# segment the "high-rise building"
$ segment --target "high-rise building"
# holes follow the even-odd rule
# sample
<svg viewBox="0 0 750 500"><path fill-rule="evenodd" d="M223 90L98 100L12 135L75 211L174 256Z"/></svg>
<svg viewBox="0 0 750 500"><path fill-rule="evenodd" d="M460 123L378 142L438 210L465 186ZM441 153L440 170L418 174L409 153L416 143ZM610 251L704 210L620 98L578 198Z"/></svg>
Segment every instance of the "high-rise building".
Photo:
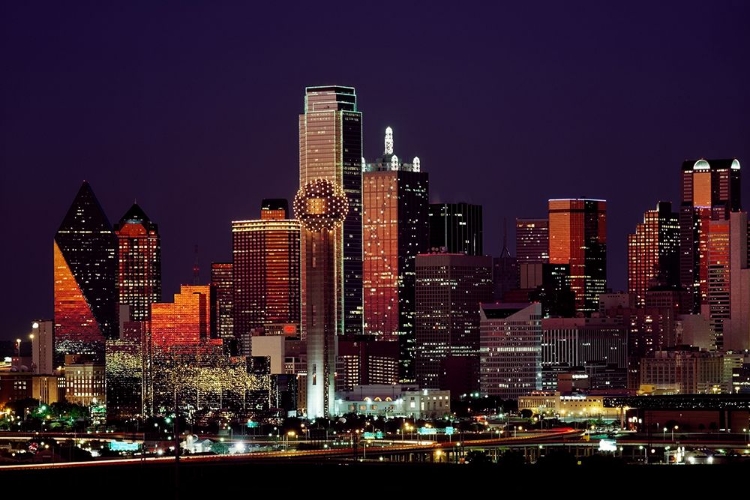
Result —
<svg viewBox="0 0 750 500"><path fill-rule="evenodd" d="M549 263L549 219L516 218L516 257L519 264L526 263Z"/></svg>
<svg viewBox="0 0 750 500"><path fill-rule="evenodd" d="M54 361L54 322L50 320L39 320L32 323L31 341L32 351L31 349L32 356L31 371L36 374L49 375L53 373L55 368Z"/></svg>
<svg viewBox="0 0 750 500"><path fill-rule="evenodd" d="M458 253L468 255L483 256L483 229L482 206L463 202L457 203L434 203L429 205L429 214L430 250L436 252Z"/></svg>
<svg viewBox="0 0 750 500"><path fill-rule="evenodd" d="M517 293L520 287L520 272L517 258L512 256L507 245L507 232L504 226L503 237L503 246L501 250L500 255L493 258L493 272L494 294L494 300L510 302L505 299L506 295L510 296L511 293Z"/></svg>
<svg viewBox="0 0 750 500"><path fill-rule="evenodd" d="M700 159L683 161L681 169L681 188L682 197L679 216L680 232L680 281L682 286L692 292L693 300L692 312L698 315L701 311L701 305L707 301L709 272L708 261L704 257L707 252L711 220L729 220L729 213L741 210L740 171L740 162L736 159L719 159L713 160Z"/></svg>
<svg viewBox="0 0 750 500"><path fill-rule="evenodd" d="M416 261L416 318L415 327L417 347L415 361L417 382L421 388L450 390L453 396L479 391L480 302L492 302L493 293L492 270L492 257L460 254L435 253L418 255Z"/></svg>
<svg viewBox="0 0 750 500"><path fill-rule="evenodd" d="M343 86L316 86L306 88L304 113L299 116L300 171L300 188L319 179L325 179L341 187L346 195L348 204L348 211L342 226L334 234L336 264L334 268L336 275L336 321L337 333L362 334L363 315L362 268L362 116L357 109L355 88ZM303 284L303 314L306 301L305 288ZM302 282L306 280L303 269Z"/></svg>
<svg viewBox="0 0 750 500"><path fill-rule="evenodd" d="M116 278L117 266L117 241L111 225L88 182L84 181L56 233L54 240L54 307L56 366L62 366L65 354L92 354L96 362L104 363L104 344L107 339L117 338Z"/></svg>
<svg viewBox="0 0 750 500"><path fill-rule="evenodd" d="M672 211L670 202L659 202L654 210L647 210L644 214L642 223L637 224L635 232L628 235L628 293L635 295L636 305L641 306L645 305L646 291L653 288L666 289L676 289L680 288L679 277L679 239L680 233L678 213Z"/></svg>
<svg viewBox="0 0 750 500"><path fill-rule="evenodd" d="M402 163L393 152L393 132L389 126L386 131L386 146L384 155L368 166L368 171L364 172L362 184L364 246L363 251L364 331L378 340L399 342L400 350L398 381L402 383L414 382L414 361L415 341L414 324L415 306L416 254L428 251L428 226L429 180L428 173L421 171L419 159L415 157L413 163Z"/></svg>
<svg viewBox="0 0 750 500"><path fill-rule="evenodd" d="M234 289L233 266L233 262L211 262L211 274L210 285L214 291L214 296L215 302L214 309L216 313L217 331L218 337L222 339L229 355L237 352L237 343L234 335L233 320L233 311Z"/></svg>
<svg viewBox="0 0 750 500"><path fill-rule="evenodd" d="M113 228L117 239L118 251L117 259L118 263L117 282L118 304L129 306L129 321L147 321L150 316L150 304L162 301L161 258L161 249L160 238L157 224L153 223L138 204L134 203Z"/></svg>
<svg viewBox="0 0 750 500"><path fill-rule="evenodd" d="M586 316L598 310L598 296L606 291L607 279L607 248L606 201L594 199L550 199L548 203L549 217L549 263L554 264L569 264L569 285L575 295L576 311Z"/></svg>
<svg viewBox="0 0 750 500"><path fill-rule="evenodd" d="M307 398L305 412L308 418L329 417L334 409L337 335L337 289L340 284L336 270L339 261L337 251L339 230L349 212L347 197L342 188L333 182L325 179L319 179L302 185L295 197L294 204L295 215L302 225L302 263L305 279L303 283L306 298L303 329L306 333L307 365Z"/></svg>
<svg viewBox="0 0 750 500"><path fill-rule="evenodd" d="M533 391L541 389L541 372L542 308L540 302L528 303L480 304L480 393L484 396L492 396L508 399L516 399Z"/></svg>
<svg viewBox="0 0 750 500"><path fill-rule="evenodd" d="M287 333L297 334L300 324L300 224L298 220L288 218L288 210L283 203L265 201L262 206L260 219L232 222L233 275L233 328L242 355L249 356L251 351L251 336L256 335L283 335Z"/></svg>

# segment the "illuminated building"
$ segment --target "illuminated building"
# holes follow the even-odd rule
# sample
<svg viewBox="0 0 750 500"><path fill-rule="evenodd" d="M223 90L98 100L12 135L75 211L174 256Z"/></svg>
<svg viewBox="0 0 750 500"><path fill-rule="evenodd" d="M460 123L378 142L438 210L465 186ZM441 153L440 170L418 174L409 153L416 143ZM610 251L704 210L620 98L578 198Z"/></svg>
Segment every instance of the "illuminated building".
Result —
<svg viewBox="0 0 750 500"><path fill-rule="evenodd" d="M628 235L628 292L636 296L636 305L643 306L646 300L646 291L652 288L663 289L679 289L679 238L680 234L678 213L671 211L671 202L659 202L655 210L649 210L644 213L643 222L637 225L634 233Z"/></svg>
<svg viewBox="0 0 750 500"><path fill-rule="evenodd" d="M492 272L492 257L459 254L436 253L432 254L419 254L416 259L416 353L415 362L417 382L420 388L445 389L456 395L479 391L480 302L492 302L493 293Z"/></svg>
<svg viewBox="0 0 750 500"><path fill-rule="evenodd" d="M89 355L66 355L64 363L65 387L65 399L67 403L87 406L104 405L106 401L105 386L105 362L98 362Z"/></svg>
<svg viewBox="0 0 750 500"><path fill-rule="evenodd" d="M476 256L483 256L483 229L482 206L463 202L457 203L436 203L428 205L429 238L430 251L436 252L457 253Z"/></svg>
<svg viewBox="0 0 750 500"><path fill-rule="evenodd" d="M519 263L549 263L549 219L528 219L516 218L516 258Z"/></svg>
<svg viewBox="0 0 750 500"><path fill-rule="evenodd" d="M363 174L362 186L364 243L363 256L364 334L375 336L378 341L395 341L399 343L400 355L400 365L397 379L386 382L413 382L415 378L413 365L415 344L414 324L415 302L416 254L427 252L429 243L428 223L429 185L428 173L421 171L419 157L411 163L402 163L393 152L393 129L387 127L384 154L369 166Z"/></svg>
<svg viewBox="0 0 750 500"><path fill-rule="evenodd" d="M748 260L748 214L743 211L730 212L729 221L711 221L711 232L707 256L709 271L707 306L701 309L708 312L708 319L715 337L714 345L722 347L724 351L743 352L750 350L750 266Z"/></svg>
<svg viewBox="0 0 750 500"><path fill-rule="evenodd" d="M338 333L361 334L363 321L362 266L362 115L357 109L355 88L342 86L317 86L306 88L304 113L299 116L300 188L318 179L325 179L341 187L346 195L349 208L342 226L333 235L336 243L334 271L338 285L334 290L338 297L335 301ZM305 277L303 268L302 279L302 314L305 314Z"/></svg>
<svg viewBox="0 0 750 500"><path fill-rule="evenodd" d="M232 222L233 282L233 323L234 335L239 340L240 354L248 356L251 351L251 336L256 335L274 335L297 334L300 322L300 221L288 218L287 204L271 203L265 201L259 219Z"/></svg>
<svg viewBox="0 0 750 500"><path fill-rule="evenodd" d="M399 368L399 345L395 342L386 342L380 341L375 337L367 335L348 335L338 337L337 348L337 360L336 391L349 390L355 386L373 384L395 384L398 378Z"/></svg>
<svg viewBox="0 0 750 500"><path fill-rule="evenodd" d="M611 318L546 318L542 320L542 390L556 390L558 373L579 367L584 368L588 365L610 365L619 369L624 373L627 369L627 341L628 327L618 320ZM622 377L622 387L612 387L619 389L626 387L626 377Z"/></svg>
<svg viewBox="0 0 750 500"><path fill-rule="evenodd" d="M302 225L302 264L305 278L303 284L306 297L303 330L306 334L307 364L307 391L306 418L330 417L334 408L337 329L337 286L341 283L336 272L338 237L339 230L348 212L347 197L342 188L327 179L319 179L307 183L301 187L295 197L294 204L295 215Z"/></svg>
<svg viewBox="0 0 750 500"><path fill-rule="evenodd" d="M176 345L183 346L203 343L211 339L211 326L212 322L211 313L211 295L212 291L210 285L181 285L180 292L174 295L174 302L168 303L154 303L151 307L151 337L154 349L159 349Z"/></svg>
<svg viewBox="0 0 750 500"><path fill-rule="evenodd" d="M114 227L114 231L117 238L118 250L118 266L117 281L118 303L129 306L129 321L144 321L149 319L151 303L161 302L161 253L160 238L157 224L153 223L138 204L134 203Z"/></svg>
<svg viewBox="0 0 750 500"><path fill-rule="evenodd" d="M701 311L701 305L706 302L708 291L708 263L704 257L707 253L709 241L710 221L728 220L730 213L741 210L740 171L740 162L736 159L719 159L713 160L699 159L683 161L681 169L681 191L682 195L679 218L680 232L680 281L682 286L692 292L693 299L692 312L698 315Z"/></svg>
<svg viewBox="0 0 750 500"><path fill-rule="evenodd" d="M117 262L117 241L111 226L89 183L84 181L56 233L54 240L54 306L56 366L61 365L65 354L92 354L100 362L104 362L104 344L107 339L117 338L116 282Z"/></svg>
<svg viewBox="0 0 750 500"><path fill-rule="evenodd" d="M215 303L214 308L216 312L217 330L218 337L222 339L228 350L226 354L237 353L237 343L234 335L233 320L233 299L234 293L233 262L212 262L211 265L210 285L214 290Z"/></svg>
<svg viewBox="0 0 750 500"><path fill-rule="evenodd" d="M55 369L54 360L54 322L50 320L40 320L32 322L32 331L30 335L32 348L31 352L32 356L31 371L36 374L42 374L47 375L53 373Z"/></svg>
<svg viewBox="0 0 750 500"><path fill-rule="evenodd" d="M549 263L554 264L569 264L569 285L575 295L576 311L585 315L589 315L598 309L598 296L606 291L607 277L607 246L606 201L593 199L549 199L548 204L549 218Z"/></svg>
<svg viewBox="0 0 750 500"><path fill-rule="evenodd" d="M521 396L541 388L541 370L542 308L540 303L508 304L480 303L480 347L479 351L480 365L480 395L485 396L493 396L505 399L517 399Z"/></svg>

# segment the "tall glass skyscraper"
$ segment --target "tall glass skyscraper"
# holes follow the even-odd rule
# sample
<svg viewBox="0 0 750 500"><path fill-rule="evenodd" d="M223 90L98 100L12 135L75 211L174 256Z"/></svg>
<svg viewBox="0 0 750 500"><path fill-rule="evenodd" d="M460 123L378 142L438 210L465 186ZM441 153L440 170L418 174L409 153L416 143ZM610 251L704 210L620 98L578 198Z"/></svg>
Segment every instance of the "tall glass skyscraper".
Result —
<svg viewBox="0 0 750 500"><path fill-rule="evenodd" d="M415 381L414 367L415 345L415 306L416 254L428 252L429 244L428 220L429 194L429 180L427 172L422 172L418 157L411 163L402 163L393 152L393 131L389 126L386 132L386 146L384 155L368 166L363 176L363 215L364 249L363 253L364 325L365 334L373 335L377 340L399 341L399 366L398 383L411 383Z"/></svg>
<svg viewBox="0 0 750 500"><path fill-rule="evenodd" d="M336 323L338 333L362 334L362 310L363 306L362 285L362 114L357 110L355 88L343 86L317 86L306 88L304 113L299 116L300 171L300 188L319 179L325 179L341 187L346 195L349 208L342 225L333 237L335 258L334 267L335 279L338 284L336 288ZM307 300L304 285L302 298L304 315L304 304ZM305 320L303 319L303 337L305 334ZM303 268L302 281L306 279Z"/></svg>
<svg viewBox="0 0 750 500"><path fill-rule="evenodd" d="M646 291L652 288L658 288L668 290L677 290L679 286L679 237L680 233L678 213L672 211L672 206L670 202L658 202L656 209L645 211L642 223L638 224L634 233L628 235L628 293L635 295L637 306L644 307L646 300Z"/></svg>
<svg viewBox="0 0 750 500"><path fill-rule="evenodd" d="M232 274L233 286L233 328L242 355L249 356L251 352L251 337L255 335L276 334L281 335L288 331L296 334L300 321L300 221L289 218L286 202L264 200L259 219L232 222L233 260Z"/></svg>
<svg viewBox="0 0 750 500"><path fill-rule="evenodd" d="M84 181L56 233L54 240L54 307L56 366L63 364L64 354L92 354L97 362L104 362L104 341L118 337L116 303L117 241L111 225L89 183Z"/></svg>
<svg viewBox="0 0 750 500"><path fill-rule="evenodd" d="M575 294L576 311L587 316L598 310L598 296L606 291L607 279L607 248L606 201L593 199L552 199L548 201L549 221L549 263L569 265L570 288Z"/></svg>
<svg viewBox="0 0 750 500"><path fill-rule="evenodd" d="M731 212L741 211L740 164L737 159L685 160L681 168L681 188L682 197L679 216L680 234L680 281L683 287L692 292L693 299L692 310L694 314L700 313L702 304L707 303L709 271L707 256L711 221L729 220Z"/></svg>
<svg viewBox="0 0 750 500"><path fill-rule="evenodd" d="M483 255L483 225L482 206L463 202L457 203L438 203L429 205L429 220L430 248L434 251L444 251L448 253L458 253L477 256Z"/></svg>
<svg viewBox="0 0 750 500"><path fill-rule="evenodd" d="M118 263L117 282L118 302L122 305L128 305L130 309L130 321L144 321L149 319L151 303L162 301L161 256L160 238L157 224L153 223L138 204L134 203L115 226L114 231L117 238L118 248Z"/></svg>

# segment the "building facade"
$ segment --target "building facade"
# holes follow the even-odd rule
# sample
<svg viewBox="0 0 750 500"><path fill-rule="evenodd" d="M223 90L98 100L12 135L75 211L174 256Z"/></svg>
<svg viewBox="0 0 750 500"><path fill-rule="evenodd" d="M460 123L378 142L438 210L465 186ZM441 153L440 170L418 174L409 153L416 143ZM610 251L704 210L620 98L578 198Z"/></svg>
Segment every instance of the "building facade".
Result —
<svg viewBox="0 0 750 500"><path fill-rule="evenodd" d="M576 312L587 317L598 309L598 296L606 291L607 281L607 201L592 199L550 199L548 203L549 215L549 263L554 264L569 264L570 289L575 293Z"/></svg>
<svg viewBox="0 0 750 500"><path fill-rule="evenodd" d="M505 399L517 399L521 396L541 389L541 376L542 308L539 302L519 304L486 303L480 304L480 393L484 396L493 396Z"/></svg>
<svg viewBox="0 0 750 500"><path fill-rule="evenodd" d="M463 202L456 203L430 203L429 208L429 225L430 251L462 254L476 256L483 256L483 223L482 206Z"/></svg>
<svg viewBox="0 0 750 500"><path fill-rule="evenodd" d="M299 128L300 188L319 179L327 180L342 188L347 197L348 211L342 224L333 236L335 245L335 278L338 283L334 290L337 295L335 301L337 318L334 322L340 333L361 334L363 321L362 263L362 114L358 111L355 88L343 86L318 86L306 88L304 111L299 117ZM302 315L307 310L304 305L307 301L304 269L302 269Z"/></svg>
<svg viewBox="0 0 750 500"><path fill-rule="evenodd" d="M418 255L416 262L416 337L417 348L415 361L417 382L421 388L448 390L455 395L479 391L480 303L492 301L493 294L492 271L492 257L460 254L431 253Z"/></svg>
<svg viewBox="0 0 750 500"><path fill-rule="evenodd" d="M56 233L54 240L54 307L56 366L63 365L66 354L91 354L99 363L104 361L104 346L107 339L117 338L117 289L116 284L117 262L117 242L113 229L89 183L84 181Z"/></svg>
<svg viewBox="0 0 750 500"><path fill-rule="evenodd" d="M300 286L300 221L289 218L287 207L264 203L260 219L232 222L233 267L232 271L233 287L233 330L239 344L241 354L250 355L250 338L254 335L281 335L290 330L295 334L300 326L301 309Z"/></svg>
<svg viewBox="0 0 750 500"><path fill-rule="evenodd" d="M429 193L429 174L422 171L417 157L412 163L402 163L393 152L393 132L389 126L386 132L385 151L382 157L368 165L364 173L362 186L364 243L363 252L364 334L374 336L380 341L393 341L399 344L400 355L398 379L400 383L414 382L415 334L414 330L416 270L415 265L417 254L426 252L429 244L428 219Z"/></svg>
<svg viewBox="0 0 750 500"><path fill-rule="evenodd" d="M642 223L638 224L634 233L628 235L628 293L635 295L638 306L644 306L646 298L646 293L650 288L671 289L676 289L680 288L679 275L679 251L680 239L679 214L672 211L670 202L658 202L656 209L645 211Z"/></svg>

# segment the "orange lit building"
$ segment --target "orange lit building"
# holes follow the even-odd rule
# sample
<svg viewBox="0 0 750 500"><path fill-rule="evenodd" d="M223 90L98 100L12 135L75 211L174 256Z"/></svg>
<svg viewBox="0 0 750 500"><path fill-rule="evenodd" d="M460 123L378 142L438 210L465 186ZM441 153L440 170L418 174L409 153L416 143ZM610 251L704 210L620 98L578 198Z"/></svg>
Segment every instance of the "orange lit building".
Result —
<svg viewBox="0 0 750 500"><path fill-rule="evenodd" d="M701 305L707 302L709 276L707 254L709 242L710 220L729 220L731 212L741 211L740 166L738 159L719 159L713 160L700 159L683 161L681 169L681 178L682 196L679 219L680 229L680 281L683 287L691 291L693 298L692 313L697 314L701 312Z"/></svg>
<svg viewBox="0 0 750 500"><path fill-rule="evenodd" d="M428 218L429 196L428 174L421 171L419 158L414 158L413 163L401 163L393 151L392 129L388 127L386 131L386 147L384 155L375 162L369 165L363 175L363 232L364 236L363 255L364 333L372 336L379 341L398 341L400 353L398 383L414 382L414 357L415 343L414 324L415 306L416 254L427 252L429 244ZM397 380L389 380L384 383L391 383Z"/></svg>
<svg viewBox="0 0 750 500"><path fill-rule="evenodd" d="M598 310L598 296L606 291L607 279L607 246L606 201L594 199L550 199L548 203L549 217L549 263L554 264L569 264L570 287L575 295L576 312L587 316Z"/></svg>
<svg viewBox="0 0 750 500"><path fill-rule="evenodd" d="M118 300L119 304L129 306L129 321L144 321L149 319L151 303L162 301L161 293L162 289L161 276L161 253L160 238L157 225L151 221L139 205L135 202L114 227L118 245L118 261L117 284Z"/></svg>
<svg viewBox="0 0 750 500"><path fill-rule="evenodd" d="M182 285L179 293L174 295L174 303L154 303L151 307L151 339L154 350L178 345L184 346L209 342L211 338L211 285ZM217 343L222 342L217 339Z"/></svg>
<svg viewBox="0 0 750 500"><path fill-rule="evenodd" d="M84 181L56 233L54 240L54 308L56 367L63 364L65 354L93 354L100 363L104 361L104 340L117 338L116 283L117 259L115 234L90 185Z"/></svg>
<svg viewBox="0 0 750 500"><path fill-rule="evenodd" d="M250 338L254 335L283 335L287 331L297 332L300 321L300 221L288 218L287 200L265 200L263 206L260 219L232 222L233 279L233 326L235 338L239 341L240 354L250 356Z"/></svg>

